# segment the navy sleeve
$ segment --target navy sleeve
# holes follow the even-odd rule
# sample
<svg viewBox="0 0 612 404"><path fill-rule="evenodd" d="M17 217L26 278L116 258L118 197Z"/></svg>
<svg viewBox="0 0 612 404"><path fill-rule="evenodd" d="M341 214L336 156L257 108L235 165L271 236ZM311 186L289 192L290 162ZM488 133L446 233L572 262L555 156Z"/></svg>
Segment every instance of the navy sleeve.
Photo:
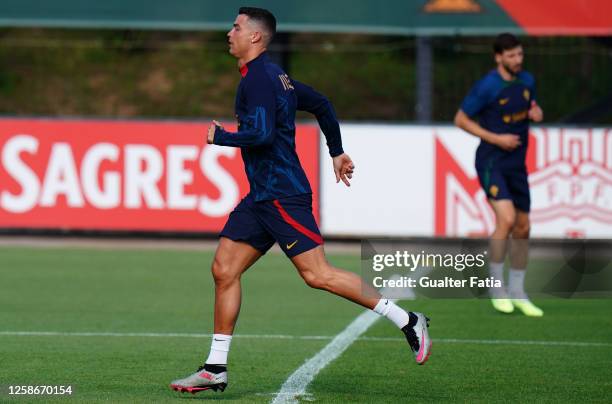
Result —
<svg viewBox="0 0 612 404"><path fill-rule="evenodd" d="M472 117L476 116L485 106L494 100L495 96L495 90L486 78L476 82L462 102L461 106L461 110L469 116Z"/></svg>
<svg viewBox="0 0 612 404"><path fill-rule="evenodd" d="M534 77L530 75L531 79L529 84L530 94L530 101L538 100L537 99L536 82Z"/></svg>
<svg viewBox="0 0 612 404"><path fill-rule="evenodd" d="M315 116L322 131L325 137L329 151L331 157L335 157L344 153L343 149L339 124L333 107L331 103L327 98L310 87L304 84L292 79L292 83L294 87L297 98L297 109L303 111L307 111Z"/></svg>
<svg viewBox="0 0 612 404"><path fill-rule="evenodd" d="M238 132L235 133L229 132L219 127L216 129L213 141L214 144L223 146L246 147L269 145L274 141L276 114L276 99L274 87L268 76L263 72L256 72L254 71L249 73L248 80L245 84L246 97L248 110L246 117L241 120L241 125Z"/></svg>

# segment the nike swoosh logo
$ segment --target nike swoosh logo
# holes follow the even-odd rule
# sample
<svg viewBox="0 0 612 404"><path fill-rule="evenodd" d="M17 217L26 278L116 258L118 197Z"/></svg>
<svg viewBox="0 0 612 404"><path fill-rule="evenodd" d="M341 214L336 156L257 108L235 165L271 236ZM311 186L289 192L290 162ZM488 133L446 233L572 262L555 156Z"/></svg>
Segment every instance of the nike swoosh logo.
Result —
<svg viewBox="0 0 612 404"><path fill-rule="evenodd" d="M214 341L218 341L221 342L226 340L218 339L215 338Z"/></svg>
<svg viewBox="0 0 612 404"><path fill-rule="evenodd" d="M213 375L212 375L207 372L204 372L198 375L202 378L204 378L208 380L213 380Z"/></svg>
<svg viewBox="0 0 612 404"><path fill-rule="evenodd" d="M510 98L506 98L504 99L500 99L499 101L500 105L504 105L508 103L509 99Z"/></svg>
<svg viewBox="0 0 612 404"><path fill-rule="evenodd" d="M290 250L296 243L297 245L298 240L295 240L293 243L289 244L286 245L287 250Z"/></svg>

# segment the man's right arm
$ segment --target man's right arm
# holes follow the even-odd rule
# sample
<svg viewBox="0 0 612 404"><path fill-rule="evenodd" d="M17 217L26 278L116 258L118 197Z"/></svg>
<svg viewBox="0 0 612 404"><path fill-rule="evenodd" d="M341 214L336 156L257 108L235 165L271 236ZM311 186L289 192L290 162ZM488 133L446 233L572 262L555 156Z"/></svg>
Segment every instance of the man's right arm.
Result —
<svg viewBox="0 0 612 404"><path fill-rule="evenodd" d="M518 135L510 134L498 134L488 131L471 118L461 109L459 109L456 114L454 120L454 124L461 129L479 138L488 143L492 144L505 150L510 151L514 149L520 145L520 138Z"/></svg>
<svg viewBox="0 0 612 404"><path fill-rule="evenodd" d="M276 129L275 127L276 115L276 98L273 86L268 77L262 71L254 71L249 78L245 87L246 97L248 101L247 114L243 118L243 123L238 132L229 132L224 129L217 123L213 123L209 129L208 142L221 146L242 147L251 147L269 145L274 141Z"/></svg>
<svg viewBox="0 0 612 404"><path fill-rule="evenodd" d="M484 128L471 118L481 112L495 97L491 87L486 80L479 80L472 88L463 101L460 108L457 112L454 119L454 124L458 127L488 143L492 144L506 151L511 151L520 145L520 139L518 135L510 134L500 134L494 133Z"/></svg>

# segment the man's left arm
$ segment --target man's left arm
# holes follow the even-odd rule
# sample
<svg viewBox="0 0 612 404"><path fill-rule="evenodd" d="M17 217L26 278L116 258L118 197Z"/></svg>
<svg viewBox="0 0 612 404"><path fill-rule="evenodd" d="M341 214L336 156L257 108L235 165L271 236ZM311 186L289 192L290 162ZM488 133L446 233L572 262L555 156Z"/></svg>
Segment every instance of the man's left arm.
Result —
<svg viewBox="0 0 612 404"><path fill-rule="evenodd" d="M536 89L535 82L534 78L530 87L529 85L530 95L531 93L530 102L530 107L528 112L528 116L530 120L537 123L543 121L543 112L541 108L538 104L536 100Z"/></svg>
<svg viewBox="0 0 612 404"><path fill-rule="evenodd" d="M238 132L234 133L225 130L216 120L209 127L207 140L209 144L214 144L223 146L242 147L250 147L268 145L272 144L275 136L276 106L276 99L273 85L266 75L251 77L246 86L248 109L247 116L242 118L242 125Z"/></svg>
<svg viewBox="0 0 612 404"><path fill-rule="evenodd" d="M347 186L351 186L349 181L352 177L355 167L350 157L343 151L340 128L334 108L330 101L323 95L319 93L312 88L304 84L292 79L291 81L294 87L297 98L297 109L311 113L315 116L326 140L330 155L333 160L333 164L337 184L341 179Z"/></svg>
<svg viewBox="0 0 612 404"><path fill-rule="evenodd" d="M315 116L326 139L330 155L332 158L340 155L344 153L343 149L339 124L332 104L327 98L310 87L293 79L291 81L294 87L297 98L297 109L303 111L307 111Z"/></svg>

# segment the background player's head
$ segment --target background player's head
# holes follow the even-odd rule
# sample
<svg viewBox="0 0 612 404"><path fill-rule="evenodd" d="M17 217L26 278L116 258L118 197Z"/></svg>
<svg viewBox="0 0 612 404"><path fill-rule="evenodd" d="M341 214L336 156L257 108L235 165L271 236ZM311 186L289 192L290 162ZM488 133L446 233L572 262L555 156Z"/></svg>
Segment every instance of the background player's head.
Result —
<svg viewBox="0 0 612 404"><path fill-rule="evenodd" d="M496 63L510 74L514 76L521 71L524 57L522 45L518 38L512 34L508 33L502 33L497 36L494 42L493 47Z"/></svg>
<svg viewBox="0 0 612 404"><path fill-rule="evenodd" d="M229 53L239 59L244 58L251 53L257 54L266 49L276 32L276 20L273 14L269 11L261 8L249 7L241 7L236 18L232 28L228 33Z"/></svg>

